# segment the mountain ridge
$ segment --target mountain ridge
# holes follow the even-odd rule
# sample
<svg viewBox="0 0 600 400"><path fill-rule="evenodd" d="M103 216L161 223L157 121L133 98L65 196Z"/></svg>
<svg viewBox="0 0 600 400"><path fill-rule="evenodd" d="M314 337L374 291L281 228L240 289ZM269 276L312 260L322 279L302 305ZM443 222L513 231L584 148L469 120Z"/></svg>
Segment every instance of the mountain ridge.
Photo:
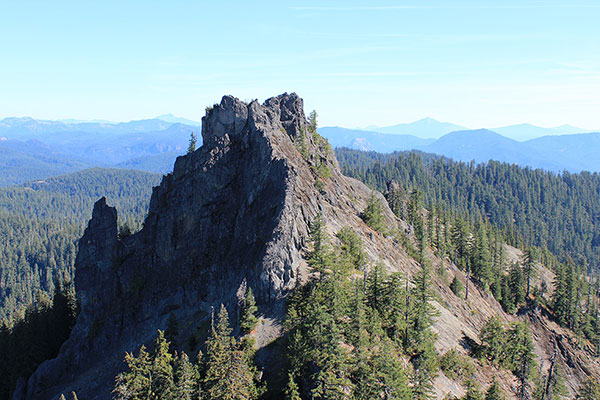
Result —
<svg viewBox="0 0 600 400"><path fill-rule="evenodd" d="M203 146L193 153L178 157L172 174L167 175L153 191L147 218L141 231L122 239L116 237L116 211L102 199L95 204L92 218L79 244L76 266L75 286L81 302L81 312L70 338L63 346L58 357L41 365L14 399L50 399L70 387L90 399L107 399L115 373L119 370L123 353L151 340L157 327L163 326L170 311L181 320L205 323L211 308L221 303L234 304L239 287L246 285L252 288L263 308L264 318L277 331L281 329L281 300L286 293L308 277L307 265L302 256L307 239L310 222L321 212L331 229L339 229L348 220L368 231L358 214L372 193L364 184L341 175L334 154L326 142L310 132L310 127L304 115L302 100L295 94L286 94L266 100L262 105L255 101L249 104L227 95L203 119ZM257 344L260 349L269 335L258 333ZM392 225L395 218L386 205L386 217ZM110 343L111 354L105 354ZM175 265L178 273L170 273Z"/></svg>

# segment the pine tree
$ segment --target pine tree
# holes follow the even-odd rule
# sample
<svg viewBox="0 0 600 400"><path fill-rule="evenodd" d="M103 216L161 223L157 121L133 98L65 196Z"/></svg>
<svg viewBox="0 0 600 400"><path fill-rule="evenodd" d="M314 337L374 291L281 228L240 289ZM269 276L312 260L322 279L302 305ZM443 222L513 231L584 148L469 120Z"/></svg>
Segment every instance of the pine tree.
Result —
<svg viewBox="0 0 600 400"><path fill-rule="evenodd" d="M433 325L433 318L438 315L437 311L431 303L433 297L430 286L431 282L431 274L428 262L422 262L420 270L413 279L413 288L411 292L412 302L413 300L412 314L410 324L410 329L413 342L416 343L422 342L422 337L427 334L428 329Z"/></svg>
<svg viewBox="0 0 600 400"><path fill-rule="evenodd" d="M466 383L466 396L462 399L465 400L484 400L484 397L480 390L479 386L474 380L470 379L468 379Z"/></svg>
<svg viewBox="0 0 600 400"><path fill-rule="evenodd" d="M491 385L490 386L487 391L485 396L485 400L505 400L505 397L501 390L497 380L494 378Z"/></svg>
<svg viewBox="0 0 600 400"><path fill-rule="evenodd" d="M199 376L198 371L194 365L189 360L189 358L185 352L182 352L175 356L175 366L174 370L175 382L174 399L183 400L191 400L196 399L201 395L198 392L198 386Z"/></svg>
<svg viewBox="0 0 600 400"><path fill-rule="evenodd" d="M192 133L191 131L188 147L187 152L187 154L193 153L196 149L197 142L197 138L193 131Z"/></svg>
<svg viewBox="0 0 600 400"><path fill-rule="evenodd" d="M341 244L338 250L338 264L345 270L349 272L352 270L363 270L366 260L366 256L363 249L363 242L353 229L348 226L344 226L335 236L340 240Z"/></svg>
<svg viewBox="0 0 600 400"><path fill-rule="evenodd" d="M414 189L410 194L407 206L408 221L413 228L417 241L420 242L424 239L425 235L425 229L421 212L422 206L422 194L420 190Z"/></svg>
<svg viewBox="0 0 600 400"><path fill-rule="evenodd" d="M521 400L528 399L531 391L531 386L530 379L536 365L534 350L530 332L527 326L523 323L513 323L507 333L507 342L508 356L506 359L506 364L514 373L518 380L517 397Z"/></svg>
<svg viewBox="0 0 600 400"><path fill-rule="evenodd" d="M525 302L525 282L521 266L517 263L513 263L510 270L510 281L509 285L515 307L516 305L517 307Z"/></svg>
<svg viewBox="0 0 600 400"><path fill-rule="evenodd" d="M320 212L310 225L309 240L312 244L312 249L309 254L308 261L309 266L316 272L319 273L319 279L322 279L328 266L330 265L331 257L328 242L329 244L325 223Z"/></svg>
<svg viewBox="0 0 600 400"><path fill-rule="evenodd" d="M493 277L490 260L488 237L484 224L480 222L474 241L471 262L474 278L481 282L483 287L487 289L492 281Z"/></svg>
<svg viewBox="0 0 600 400"><path fill-rule="evenodd" d="M458 297L462 297L464 290L464 286L457 276L455 275L450 285L450 288L453 293Z"/></svg>
<svg viewBox="0 0 600 400"><path fill-rule="evenodd" d="M288 382L285 391L284 396L284 400L302 400L299 393L299 389L297 384L296 383L294 377L292 373L288 374Z"/></svg>
<svg viewBox="0 0 600 400"><path fill-rule="evenodd" d="M258 321L256 314L258 309L257 308L254 296L250 287L246 291L243 301L240 318L240 327L243 333L247 333L251 332L255 328Z"/></svg>
<svg viewBox="0 0 600 400"><path fill-rule="evenodd" d="M136 358L132 353L126 353L125 358L125 362L128 370L118 375L117 376L114 391L116 400L126 400L151 399L151 394L152 376L151 372L152 362L150 355L146 350L145 346L142 345Z"/></svg>
<svg viewBox="0 0 600 400"><path fill-rule="evenodd" d="M498 316L493 316L483 325L480 335L480 339L482 343L482 355L495 365L499 365L502 360L502 356L505 350L506 342L506 334L502 322Z"/></svg>
<svg viewBox="0 0 600 400"><path fill-rule="evenodd" d="M163 331L159 330L155 343L154 352L152 357L151 374L151 387L152 393L151 398L156 400L169 399L173 396L174 390L173 369L172 365L173 359L172 355L169 351L169 344L165 339Z"/></svg>
<svg viewBox="0 0 600 400"><path fill-rule="evenodd" d="M259 391L255 381L257 375L248 354L231 335L228 313L225 307L221 305L216 327L212 323L211 334L206 343L207 352L206 356L204 384L203 388L209 399L236 400L247 400L256 399L259 395Z"/></svg>
<svg viewBox="0 0 600 400"><path fill-rule="evenodd" d="M314 110L310 112L308 117L309 123L309 129L312 133L316 133L317 131L318 124L317 123L317 119L318 115L316 111Z"/></svg>
<svg viewBox="0 0 600 400"><path fill-rule="evenodd" d="M380 200L376 196L373 190L367 203L367 207L365 209L362 214L362 218L365 222L368 225L376 231L382 233L385 231L385 222L383 214L383 207Z"/></svg>
<svg viewBox="0 0 600 400"><path fill-rule="evenodd" d="M526 298L529 298L531 287L531 281L536 275L535 266L535 262L536 254L533 248L529 247L524 251L522 260L521 261L523 266L526 283Z"/></svg>
<svg viewBox="0 0 600 400"><path fill-rule="evenodd" d="M211 333L205 344L206 348L206 356L205 371L203 383L207 395L211 398L224 398L227 393L226 383L227 373L226 365L230 359L233 345L231 336L231 330L229 326L229 319L227 311L224 305L221 305L216 326L211 322Z"/></svg>
<svg viewBox="0 0 600 400"><path fill-rule="evenodd" d="M339 346L340 336L340 332L333 319L330 319L325 329L325 335L323 343L323 347L319 350L319 354L316 361L318 370L313 376L313 380L315 386L312 390L312 394L315 399L324 400L339 400L350 399L353 388L353 384L350 380L350 368L348 356L344 350Z"/></svg>
<svg viewBox="0 0 600 400"><path fill-rule="evenodd" d="M394 342L382 334L379 338L379 343L373 343L377 349L373 357L374 374L378 384L379 394L378 398L388 399L407 400L411 399L412 395L398 349Z"/></svg>

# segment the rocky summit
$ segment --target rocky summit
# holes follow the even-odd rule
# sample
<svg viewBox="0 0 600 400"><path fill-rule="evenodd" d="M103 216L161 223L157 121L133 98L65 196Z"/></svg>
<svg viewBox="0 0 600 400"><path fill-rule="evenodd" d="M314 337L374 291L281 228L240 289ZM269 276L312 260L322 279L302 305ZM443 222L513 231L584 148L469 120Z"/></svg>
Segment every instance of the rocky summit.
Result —
<svg viewBox="0 0 600 400"><path fill-rule="evenodd" d="M235 305L241 289L251 286L257 298L263 322L259 327L256 340L259 348L279 334L283 300L289 291L308 278L309 273L304 257L310 223L320 212L332 232L346 225L355 226L370 245L368 251L379 252L376 235L359 217L372 191L360 182L342 175L330 145L318 135L304 114L302 99L295 94L284 94L264 101L246 103L228 95L206 112L202 122L203 147L176 159L173 173L165 176L159 186L154 188L143 229L129 236L119 235L117 212L102 198L95 204L92 218L79 243L75 283L82 309L71 335L55 359L43 363L29 380L16 391L14 399L55 399L61 394L74 390L86 399L109 399L115 374L123 370L123 353L135 351L156 336L156 329L165 329L169 317L173 315L179 323L180 337L185 338L208 324L210 312L221 304ZM386 205L383 213L388 225L397 224L396 218Z"/></svg>

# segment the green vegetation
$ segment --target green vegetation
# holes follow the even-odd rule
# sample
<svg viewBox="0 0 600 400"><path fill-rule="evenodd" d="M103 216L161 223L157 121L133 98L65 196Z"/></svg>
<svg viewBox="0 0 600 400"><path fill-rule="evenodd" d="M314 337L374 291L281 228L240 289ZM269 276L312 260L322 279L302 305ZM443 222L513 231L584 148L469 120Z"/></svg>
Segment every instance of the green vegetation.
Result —
<svg viewBox="0 0 600 400"><path fill-rule="evenodd" d="M449 260L466 273L465 298L469 296L470 285L476 284L480 289L490 291L508 313L514 313L529 302L549 307L562 325L571 329L580 337L589 339L594 345L596 354L600 354L600 324L598 308L600 281L597 277L600 255L600 223L596 217L600 212L600 174L557 174L490 161L486 164L469 164L414 152L385 154L368 153L338 148L337 155L344 173L359 179L384 192L393 211L408 222L419 244L425 238L431 249L438 257ZM553 298L547 299L549 289L544 283L533 288L538 262L552 267L556 275ZM526 249L520 261L508 265L502 242ZM419 257L412 244L399 235L409 255Z"/></svg>
<svg viewBox="0 0 600 400"><path fill-rule="evenodd" d="M597 380L592 377L588 377L583 383L576 396L576 400L600 400L600 384Z"/></svg>
<svg viewBox="0 0 600 400"><path fill-rule="evenodd" d="M372 192L366 207L361 216L365 223L378 232L383 233L385 230L385 222L383 214L383 206L380 199L376 198L375 192Z"/></svg>
<svg viewBox="0 0 600 400"><path fill-rule="evenodd" d="M480 334L482 344L480 349L478 349L479 356L488 360L494 365L500 366L511 370L518 380L517 395L518 399L528 399L533 392L532 383L537 364L535 360L535 355L533 351L533 343L530 332L526 324L517 322L512 324L506 329L498 317L492 317L483 327Z"/></svg>
<svg viewBox="0 0 600 400"><path fill-rule="evenodd" d="M61 345L68 338L73 327L78 313L78 306L72 285L66 285L56 284L52 298L46 294L40 293L36 303L28 306L22 319L17 320L10 326L0 326L0 399L9 399L17 381L21 377L28 377L33 373L40 363L57 355Z"/></svg>
<svg viewBox="0 0 600 400"><path fill-rule="evenodd" d="M165 339L163 332L159 330L152 353L148 352L144 345L140 349L137 357L128 352L125 356L126 371L117 376L114 391L115 399L120 400L150 399L155 400L183 400L199 399L247 400L257 399L262 392L259 382L259 376L252 360L253 356L252 352L231 335L228 313L225 307L221 307L216 323L211 326L211 333L206 342L206 355L200 355L196 363L192 363L185 352L169 352L170 343Z"/></svg>
<svg viewBox="0 0 600 400"><path fill-rule="evenodd" d="M429 398L437 368L437 359L433 345L435 337L429 329L435 314L431 308L430 277L427 266L414 278L414 289L406 290L406 280L398 275L390 275L379 265L366 274L366 281L349 279L350 273L363 265L365 259L360 242L351 228L342 228L337 235L341 243L332 248L321 217L317 216L312 225L311 236L312 249L308 262L315 272L314 278L306 285L297 289L290 298L285 326L288 342L289 376L287 392L288 398L298 398L299 394L306 393L317 399L373 399L384 395L396 399ZM403 360L411 359L411 369L405 368Z"/></svg>
<svg viewBox="0 0 600 400"><path fill-rule="evenodd" d="M461 297L463 296L464 292L464 286L460 280L457 276L454 276L454 277L450 285L451 290L456 296Z"/></svg>
<svg viewBox="0 0 600 400"><path fill-rule="evenodd" d="M77 241L81 236L90 217L94 202L105 195L118 209L122 226L121 234L139 227L147 209L151 187L159 182L160 176L146 172L95 168L65 176L52 178L23 185L0 189L0 241L4 244L0 253L0 399L8 398L19 376L27 377L45 360L55 357L62 343L67 339L74 324L77 311L74 290L72 285ZM92 326L100 327L100 321Z"/></svg>
<svg viewBox="0 0 600 400"><path fill-rule="evenodd" d="M475 371L473 363L469 357L461 354L454 349L450 349L440 359L440 368L448 378L455 380L468 381Z"/></svg>
<svg viewBox="0 0 600 400"><path fill-rule="evenodd" d="M241 307L240 324L240 328L244 333L248 333L252 331L256 326L258 322L256 302L251 288L247 288Z"/></svg>
<svg viewBox="0 0 600 400"><path fill-rule="evenodd" d="M196 149L197 141L197 136L193 133L195 132L191 132L189 141L188 145L187 154L193 153Z"/></svg>
<svg viewBox="0 0 600 400"><path fill-rule="evenodd" d="M95 201L105 195L110 203L118 208L120 225L131 230L137 230L146 214L152 186L159 183L160 175L137 171L95 168L68 175L34 182L24 185L0 189L0 240L4 245L0 251L0 321L11 326L15 321L23 318L26 307L35 303L41 294L51 296L54 292L56 282L68 282L73 280L76 245L91 214Z"/></svg>
<svg viewBox="0 0 600 400"><path fill-rule="evenodd" d="M573 174L566 172L559 174L492 161L482 164L454 162L442 157L415 152L384 154L337 148L336 153L344 174L357 178L381 191L387 191L389 181L395 181L405 193L410 193L414 189L421 191L425 205L433 204L458 215L468 216L472 223L486 218L492 224L503 231L509 243L521 248L528 244L532 244L544 250L549 250L564 260L571 254L586 257L575 261L595 267L600 255L600 222L596 217L600 212L600 175L587 173Z"/></svg>

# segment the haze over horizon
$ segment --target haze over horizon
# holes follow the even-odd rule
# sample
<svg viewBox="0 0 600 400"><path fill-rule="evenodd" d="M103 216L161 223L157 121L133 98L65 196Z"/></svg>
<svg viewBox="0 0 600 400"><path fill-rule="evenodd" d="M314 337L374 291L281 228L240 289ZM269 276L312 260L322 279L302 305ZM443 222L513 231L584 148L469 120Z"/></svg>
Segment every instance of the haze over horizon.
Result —
<svg viewBox="0 0 600 400"><path fill-rule="evenodd" d="M319 111L321 126L338 125L349 127L384 126L419 120L426 116L470 128L503 126L526 123L550 128L566 124L588 129L600 128L600 115L596 112L600 82L600 28L597 23L600 5L593 1L506 1L500 5L492 1L473 2L462 0L449 5L443 1L309 2L280 3L231 1L227 4L196 4L178 0L167 4L142 2L87 4L72 1L5 4L0 20L0 32L4 62L0 65L1 117L22 116L55 120L65 119L125 121L149 118L169 112L198 122L204 113L204 107L218 101L226 93L246 100L258 96L261 101L275 93L296 92L306 100L306 108Z"/></svg>

